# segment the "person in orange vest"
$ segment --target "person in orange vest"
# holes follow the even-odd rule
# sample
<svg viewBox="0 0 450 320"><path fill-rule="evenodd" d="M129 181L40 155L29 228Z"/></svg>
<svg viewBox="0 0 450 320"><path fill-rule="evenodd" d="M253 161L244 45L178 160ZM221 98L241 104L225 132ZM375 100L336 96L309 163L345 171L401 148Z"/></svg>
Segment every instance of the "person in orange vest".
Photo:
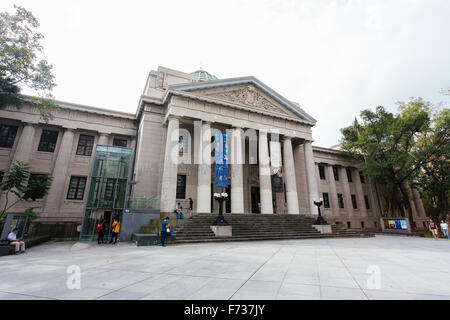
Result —
<svg viewBox="0 0 450 320"><path fill-rule="evenodd" d="M110 242L111 245L111 243L115 244L117 243L117 237L120 231L120 221L119 223L115 217L112 224L112 234ZM114 243L113 242L114 239Z"/></svg>

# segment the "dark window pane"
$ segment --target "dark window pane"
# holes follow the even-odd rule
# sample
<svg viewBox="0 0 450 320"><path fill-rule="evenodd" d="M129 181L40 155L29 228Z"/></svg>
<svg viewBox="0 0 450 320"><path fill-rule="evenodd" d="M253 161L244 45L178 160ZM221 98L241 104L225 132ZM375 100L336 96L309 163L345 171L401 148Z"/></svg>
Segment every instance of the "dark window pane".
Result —
<svg viewBox="0 0 450 320"><path fill-rule="evenodd" d="M186 175L178 175L177 177L177 181L176 198L179 199L185 199L186 183Z"/></svg>
<svg viewBox="0 0 450 320"><path fill-rule="evenodd" d="M116 137L113 141L113 146L126 147L127 147L127 140L125 139L116 139Z"/></svg>
<svg viewBox="0 0 450 320"><path fill-rule="evenodd" d="M67 199L78 200L82 200L84 195L84 192L86 184L86 177L76 177L72 176L69 185L69 187L67 195Z"/></svg>
<svg viewBox="0 0 450 320"><path fill-rule="evenodd" d="M323 180L325 180L326 179L325 174L325 170L324 166L321 166L320 164L319 169L320 179Z"/></svg>
<svg viewBox="0 0 450 320"><path fill-rule="evenodd" d="M329 197L328 193L323 193L324 208L330 208Z"/></svg>
<svg viewBox="0 0 450 320"><path fill-rule="evenodd" d="M344 208L344 203L342 194L339 194L338 192L337 197L338 195L338 200L339 206L340 208Z"/></svg>
<svg viewBox="0 0 450 320"><path fill-rule="evenodd" d="M43 130L41 136L40 143L39 141L38 151L49 152L54 152L56 145L58 135L58 131L47 130Z"/></svg>
<svg viewBox="0 0 450 320"><path fill-rule="evenodd" d="M339 181L339 172L338 167L333 167L333 172L335 181Z"/></svg>
<svg viewBox="0 0 450 320"><path fill-rule="evenodd" d="M356 196L352 194L351 197L352 202L353 206L353 209L357 209L357 203Z"/></svg>
<svg viewBox="0 0 450 320"><path fill-rule="evenodd" d="M17 126L1 125L0 126L0 147L7 148L12 148L16 135L18 127Z"/></svg>
<svg viewBox="0 0 450 320"><path fill-rule="evenodd" d="M370 205L369 200L367 195L364 195L365 202L366 208L366 209L370 209Z"/></svg>
<svg viewBox="0 0 450 320"><path fill-rule="evenodd" d="M352 170L350 168L346 168L347 178L349 182L352 182Z"/></svg>
<svg viewBox="0 0 450 320"><path fill-rule="evenodd" d="M362 172L359 172L360 178L361 183L365 183L365 179L364 176Z"/></svg>
<svg viewBox="0 0 450 320"><path fill-rule="evenodd" d="M90 156L92 153L94 142L94 136L82 135L80 135L78 143L76 155L81 155Z"/></svg>

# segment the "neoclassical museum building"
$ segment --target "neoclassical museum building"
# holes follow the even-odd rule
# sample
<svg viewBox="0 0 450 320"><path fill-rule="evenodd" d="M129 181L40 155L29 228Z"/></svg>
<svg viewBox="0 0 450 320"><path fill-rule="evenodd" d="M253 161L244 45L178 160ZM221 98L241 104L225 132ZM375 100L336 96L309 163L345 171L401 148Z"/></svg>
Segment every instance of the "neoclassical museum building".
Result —
<svg viewBox="0 0 450 320"><path fill-rule="evenodd" d="M20 202L8 211L20 213L32 205L39 214L35 224L41 232L63 237L90 237L98 220L133 215L134 229L145 223L147 214L172 213L178 201L184 208L189 207L189 197L194 201L193 213L218 213L218 202L213 200L213 193L225 191L229 195L224 204L224 212L236 214L317 215L317 207L313 204L313 200L323 199L322 213L328 221L354 229L380 229L380 218L383 214L384 206L380 191L384 187L366 179L359 170L361 164L346 156L336 149L313 146L312 128L317 122L298 103L288 100L253 76L219 79L203 70L187 73L162 67L150 72L135 114L58 101L59 109L53 112L54 118L47 123L40 119L39 109L29 104L19 109L12 107L0 110L0 171L1 177L14 161L18 160L30 163L31 176L48 173L53 176L52 186L47 195L33 203ZM226 132L228 162L225 188L216 188L215 147L218 132ZM425 228L427 217L417 189L409 189L415 228ZM0 204L3 208L6 199L2 196Z"/></svg>

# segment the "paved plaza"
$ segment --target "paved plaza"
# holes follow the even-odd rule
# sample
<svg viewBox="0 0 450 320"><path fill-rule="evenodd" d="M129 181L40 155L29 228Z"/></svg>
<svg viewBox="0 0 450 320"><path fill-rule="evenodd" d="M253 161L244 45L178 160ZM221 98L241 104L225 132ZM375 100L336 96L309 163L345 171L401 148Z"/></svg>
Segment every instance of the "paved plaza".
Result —
<svg viewBox="0 0 450 320"><path fill-rule="evenodd" d="M232 299L421 299L450 299L450 241L415 237L393 236L382 236L371 238L353 238L217 243L188 244L163 247L137 247L130 243L122 243L116 246L93 244L81 250L71 242L53 242L30 248L25 255L0 257L0 299ZM80 269L80 289L68 289L68 277L75 275L66 272ZM69 281L69 287L77 282Z"/></svg>

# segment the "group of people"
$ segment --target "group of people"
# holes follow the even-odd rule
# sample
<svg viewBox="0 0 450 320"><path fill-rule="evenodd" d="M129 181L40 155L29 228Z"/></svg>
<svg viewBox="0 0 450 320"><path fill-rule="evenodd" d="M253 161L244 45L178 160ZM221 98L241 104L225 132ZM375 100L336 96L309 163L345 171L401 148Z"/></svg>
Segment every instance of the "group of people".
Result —
<svg viewBox="0 0 450 320"><path fill-rule="evenodd" d="M177 219L183 219L183 210L182 212L183 207L182 207L180 202L178 202L175 209L175 213L177 214ZM189 207L188 211L190 219L192 219L192 217L193 203L194 203L192 198L189 198Z"/></svg>
<svg viewBox="0 0 450 320"><path fill-rule="evenodd" d="M105 239L106 235L105 233L106 231L106 222L103 220L101 220L96 227L96 231L98 235L97 244L102 244L107 243L107 239ZM117 242L118 235L120 231L120 223L115 217L111 225L111 238L109 243L112 244L116 244Z"/></svg>
<svg viewBox="0 0 450 320"><path fill-rule="evenodd" d="M435 239L438 240L439 237L439 233L437 224L430 218L429 227L428 225L429 230L432 234ZM440 227L443 234L449 241L450 239L448 227L448 223L445 220L441 220Z"/></svg>

